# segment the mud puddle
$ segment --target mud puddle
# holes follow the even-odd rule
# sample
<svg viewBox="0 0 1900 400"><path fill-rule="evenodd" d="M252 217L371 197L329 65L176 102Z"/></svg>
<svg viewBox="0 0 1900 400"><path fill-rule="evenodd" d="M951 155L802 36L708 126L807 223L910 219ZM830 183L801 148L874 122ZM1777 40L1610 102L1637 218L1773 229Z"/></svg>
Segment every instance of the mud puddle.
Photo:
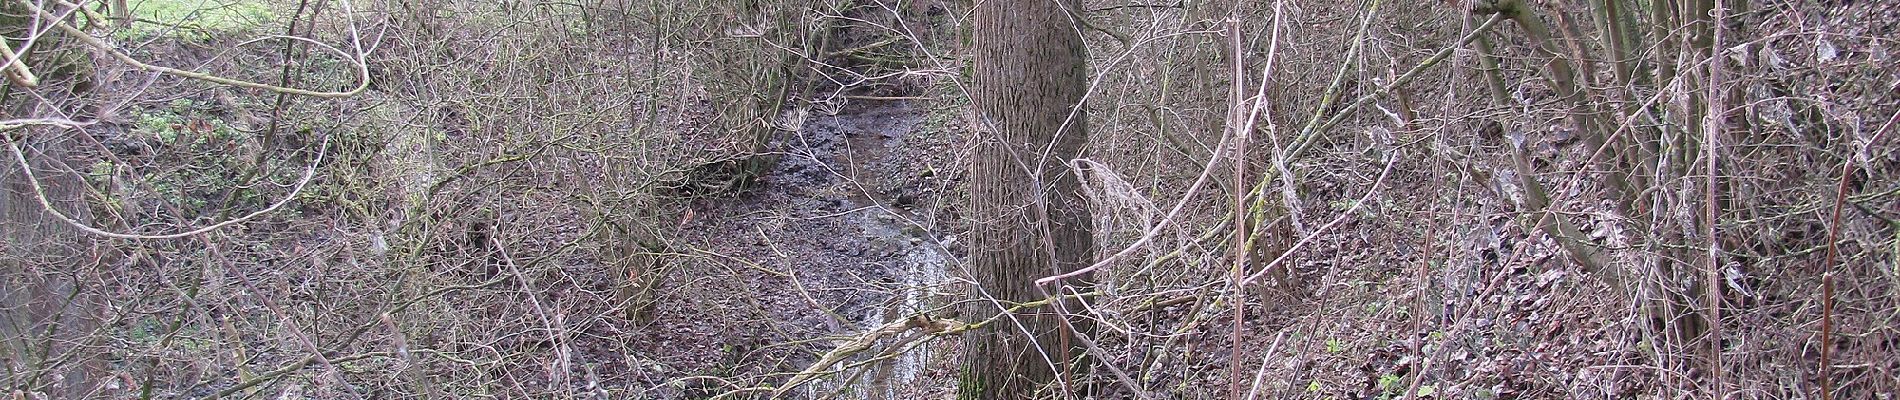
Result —
<svg viewBox="0 0 1900 400"><path fill-rule="evenodd" d="M680 232L683 240L703 245L704 253L677 275L736 276L739 280L683 281L686 285L709 289L716 295L667 300L682 318L656 323L659 331L693 330L694 334L717 337L723 349L700 349L699 353L728 360L701 360L701 372L732 376L753 373L785 374L801 370L841 341L935 305L947 280L945 266L955 259L937 216L944 214L939 169L947 167L953 148L948 138L928 137L921 112L900 101L849 106L834 115L811 115L797 132L783 132L772 148L783 155L758 187L732 198L701 200ZM800 388L806 398L883 399L913 398L930 393L947 372L931 366L940 359L927 346L866 369L851 369ZM754 371L706 371L716 365L753 366ZM693 339L682 339L677 345L691 345ZM863 355L846 364L869 359ZM681 350L658 347L656 352Z"/></svg>

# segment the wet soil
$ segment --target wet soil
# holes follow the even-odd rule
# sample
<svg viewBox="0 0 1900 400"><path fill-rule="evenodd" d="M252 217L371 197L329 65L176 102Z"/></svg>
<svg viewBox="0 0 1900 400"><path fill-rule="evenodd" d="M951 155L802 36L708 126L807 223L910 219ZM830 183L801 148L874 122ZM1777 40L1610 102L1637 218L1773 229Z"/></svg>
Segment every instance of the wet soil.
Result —
<svg viewBox="0 0 1900 400"><path fill-rule="evenodd" d="M949 211L940 195L954 149L948 134L927 129L923 113L904 102L874 102L849 106L834 115L811 115L798 131L782 132L771 148L781 156L775 166L750 190L726 197L697 200L680 218L677 254L664 276L653 322L637 329L652 340L638 341L634 363L644 364L649 377L704 375L732 377L797 372L844 339L935 304L945 279L945 265L954 259L954 241L946 234ZM927 354L913 354L883 363L852 379L834 379L805 387L806 396L819 397L843 390L841 398L896 398L915 394L932 372L926 366L935 360ZM663 386L649 396L691 398L720 391L695 384Z"/></svg>

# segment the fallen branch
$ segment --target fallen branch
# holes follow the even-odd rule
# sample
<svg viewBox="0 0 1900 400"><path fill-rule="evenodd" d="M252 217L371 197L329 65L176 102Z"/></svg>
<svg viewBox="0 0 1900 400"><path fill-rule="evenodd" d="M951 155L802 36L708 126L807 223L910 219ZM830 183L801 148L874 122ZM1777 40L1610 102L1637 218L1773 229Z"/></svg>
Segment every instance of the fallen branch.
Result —
<svg viewBox="0 0 1900 400"><path fill-rule="evenodd" d="M934 318L926 314L919 314L909 318L891 322L844 342L834 349L824 354L820 359L796 374L782 386L773 390L773 398L782 397L785 393L821 376L831 374L826 370L855 355L871 348L877 342L887 337L892 337L916 329L920 330L922 336L930 336L960 333L969 329L969 325L955 320Z"/></svg>
<svg viewBox="0 0 1900 400"><path fill-rule="evenodd" d="M23 55L28 49L24 47L17 53L7 42L5 38L0 37L0 59L5 59L4 64L0 64L0 69L8 80L28 88L37 87L39 81L36 75L22 62Z"/></svg>
<svg viewBox="0 0 1900 400"><path fill-rule="evenodd" d="M1058 297L1078 298L1101 295L1097 292L1058 296L1054 296L1035 301L1018 303L991 317L975 323L965 323L953 319L937 318L921 313L902 320L890 322L845 341L803 370L794 374L784 385L774 389L772 398L781 397L787 392L812 380L833 373L827 371L847 359L872 348L875 343L886 338L896 336L914 329L920 330L921 335L905 338L903 342L914 342L921 339L955 335L982 328L993 322L1027 309L1052 305ZM742 392L757 391L758 387L736 390Z"/></svg>

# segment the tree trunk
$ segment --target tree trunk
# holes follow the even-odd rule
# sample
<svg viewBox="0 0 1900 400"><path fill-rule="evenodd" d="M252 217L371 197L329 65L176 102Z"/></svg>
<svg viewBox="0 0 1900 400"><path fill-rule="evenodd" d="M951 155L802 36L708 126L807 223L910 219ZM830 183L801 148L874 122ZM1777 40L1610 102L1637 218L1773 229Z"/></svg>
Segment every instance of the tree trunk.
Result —
<svg viewBox="0 0 1900 400"><path fill-rule="evenodd" d="M969 317L980 321L1013 304L1082 291L1089 278L1083 275L1061 283L1069 288L1036 288L1031 281L1039 277L1075 270L1093 259L1090 216L1076 176L1067 169L1068 161L1080 155L1087 140L1086 122L1080 108L1086 84L1086 52L1082 39L1078 0L1033 0L1021 2L980 2L974 11L972 101L980 114L970 175L970 212L973 220L969 272L977 285ZM1038 386L1081 371L1075 334L1087 334L1089 327L1079 319L1066 325L1059 310L1075 308L1050 306L1022 311L966 338L961 396L965 399L1016 399L1030 397ZM1072 393L1076 390L1063 379L1059 390Z"/></svg>
<svg viewBox="0 0 1900 400"><path fill-rule="evenodd" d="M64 213L82 221L89 220L82 181L61 166L85 168L77 135L61 128L29 127L0 133L0 140L12 140L29 162L39 185L30 183L11 150L0 144L0 216L0 360L11 360L8 370L0 375L0 381L11 380L11 390L54 398L99 398L95 389L108 366L92 353L89 334L98 326L98 296L87 284L98 265L89 263L91 242L77 230L47 214L35 191L43 191L49 203ZM40 81L35 89L0 79L0 120L75 113L75 101L91 83L91 62L84 52L68 46L57 32L45 34L28 50L19 40L33 21L15 2L0 3L0 32Z"/></svg>

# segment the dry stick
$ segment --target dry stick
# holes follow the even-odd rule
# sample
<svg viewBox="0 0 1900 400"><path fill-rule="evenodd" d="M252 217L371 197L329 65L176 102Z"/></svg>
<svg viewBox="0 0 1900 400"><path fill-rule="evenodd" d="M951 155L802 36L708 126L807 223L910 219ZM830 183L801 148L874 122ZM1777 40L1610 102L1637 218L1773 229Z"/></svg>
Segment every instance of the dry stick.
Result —
<svg viewBox="0 0 1900 400"><path fill-rule="evenodd" d="M1856 170L1851 155L1843 163L1842 174L1838 184L1833 214L1829 228L1828 253L1825 261L1822 265L1822 315L1819 338L1820 345L1819 364L1819 371L1821 383L1820 392L1822 400L1832 400L1833 383L1831 378L1832 360L1831 337L1834 331L1832 324L1835 299L1834 293L1833 272L1838 255L1839 227L1843 209L1842 205L1850 178Z"/></svg>
<svg viewBox="0 0 1900 400"><path fill-rule="evenodd" d="M566 326L564 313L551 313L549 308L543 305L533 288L536 284L534 280L522 272L519 265L509 253L505 244L499 239L499 232L492 232L489 236L490 244L495 252L513 275L520 281L522 286L530 290L524 291L544 328L546 339L555 344L556 359L555 366L550 367L550 387L559 381L565 394L571 397L574 389L568 377L571 368L571 344L568 339L570 329ZM499 226L504 222L497 215L494 226Z"/></svg>
<svg viewBox="0 0 1900 400"><path fill-rule="evenodd" d="M1234 318L1229 365L1230 400L1239 398L1240 351L1245 330L1244 324L1247 295L1243 282L1252 251L1254 233L1249 233L1248 206L1247 199L1253 196L1246 183L1247 159L1246 150L1256 119L1266 112L1269 137L1275 145L1274 164L1284 184L1283 200L1289 209L1297 209L1296 198L1291 191L1292 177L1279 153L1279 144L1270 113L1271 107L1266 104L1279 42L1284 0L1275 2L1274 20L1271 30L1266 62L1261 71L1261 79L1249 110L1242 116L1239 107L1246 102L1240 97L1245 89L1238 12L1240 5L1237 0L1234 9L1232 39L1234 83L1233 101L1235 125L1239 141L1235 157L1235 201L1233 217L1235 228L1235 265L1232 272L1234 300ZM1259 374L1247 391L1249 399L1258 392ZM1267 361L1262 358L1260 372L1264 372ZM1298 226L1297 212L1291 222ZM1260 192L1263 198L1266 189L1263 185ZM1277 337L1273 347L1278 345Z"/></svg>
<svg viewBox="0 0 1900 400"><path fill-rule="evenodd" d="M1414 310L1411 323L1412 334L1425 330L1426 323L1424 319L1427 284L1433 268L1433 257L1438 254L1443 243L1439 238L1440 228L1446 224L1435 224L1426 229L1425 246L1415 279L1412 297ZM1419 365L1409 379L1409 383L1399 400L1411 400L1417 397L1418 390L1426 378L1429 369L1436 354L1427 355L1424 351L1425 342L1431 337L1414 337L1409 348ZM1441 112L1445 115L1452 115L1451 109L1457 102L1457 90L1446 90ZM1446 175L1446 156L1439 154L1434 156L1432 176L1436 178ZM1454 189L1448 201L1455 201L1463 196L1465 175L1461 174L1458 180L1450 182ZM1433 136L1434 153L1442 153L1444 136L1445 124L1440 124ZM1451 207L1451 215L1446 221L1455 222L1462 218L1463 209ZM1475 19L1468 13L1461 18L1461 30L1469 26ZM1463 59L1455 60L1450 70L1457 71L1464 66ZM1497 83L1491 88L1502 91L1502 85ZM1480 40L1478 46L1488 47L1487 42ZM1480 57L1480 68L1484 66L1486 58ZM1455 84L1456 79L1447 79L1448 84ZM1430 218L1438 218L1440 214L1433 212ZM1440 186L1434 193L1444 191ZM1497 75L1483 74L1489 78ZM1438 180L1441 186L1446 181Z"/></svg>
<svg viewBox="0 0 1900 400"><path fill-rule="evenodd" d="M1240 394L1241 349L1243 344L1246 296L1245 288L1237 284L1245 273L1249 254L1248 247L1248 223L1246 216L1249 191L1246 184L1248 164L1246 156L1251 133L1245 122L1241 121L1245 85L1244 56L1239 27L1239 4L1237 0L1229 20L1230 57L1232 77L1230 106L1228 120L1236 141L1233 151L1233 198L1232 213L1234 221L1233 265L1230 272L1234 299L1232 303L1233 311L1228 362L1228 386L1230 399L1238 399Z"/></svg>
<svg viewBox="0 0 1900 400"><path fill-rule="evenodd" d="M1280 193L1282 202L1286 207L1288 223L1295 234L1304 234L1307 230L1304 220L1304 211L1299 202L1294 174L1288 166L1288 159L1285 155L1285 147L1280 139L1279 127L1274 121L1271 107L1260 103L1255 110L1266 123L1267 136L1272 146L1271 160L1274 172L1281 177ZM1270 44L1266 69L1270 70L1274 66L1279 38L1280 2L1276 2L1276 23ZM1265 87L1273 80L1270 71L1263 70L1262 91L1257 95L1262 98L1266 97ZM1264 205L1265 189L1263 185L1260 195ZM1264 185L1268 182L1260 182Z"/></svg>
<svg viewBox="0 0 1900 400"><path fill-rule="evenodd" d="M18 53L8 44L6 38L0 36L0 57L5 60L0 60L0 73L4 73L7 79L27 88L37 87L39 79L22 61L22 55L31 49L24 46Z"/></svg>
<svg viewBox="0 0 1900 400"><path fill-rule="evenodd" d="M1706 88L1708 105L1704 126L1704 155L1706 166L1705 218L1708 262L1705 285L1709 317L1709 367L1714 378L1714 399L1723 399L1726 391L1722 355L1722 331L1721 326L1722 286L1720 281L1721 255L1717 233L1719 211L1717 201L1717 165L1719 133L1725 128L1726 117L1725 97L1721 92L1722 74L1727 56L1722 54L1725 26L1722 22L1727 12L1727 0L1715 0L1716 6L1713 17L1714 42L1711 47Z"/></svg>
<svg viewBox="0 0 1900 400"><path fill-rule="evenodd" d="M1413 293L1412 331L1407 335L1415 335L1427 324L1422 320L1425 309L1426 288L1433 266L1433 256L1437 254L1442 243L1438 238L1440 224L1434 224L1432 228L1427 228L1426 247L1415 279ZM1426 358L1436 356L1423 354L1425 343L1431 337L1412 337L1410 350L1416 360L1420 360L1418 369L1412 376L1408 385L1400 400L1411 400L1415 398L1419 388L1426 377L1425 371L1430 367L1432 360ZM1443 157L1436 157L1434 172L1434 176L1443 175ZM1452 183L1457 186L1456 191L1451 198L1456 199L1462 196L1464 188L1462 182ZM1455 221L1461 217L1463 211L1454 208L1450 221Z"/></svg>
<svg viewBox="0 0 1900 400"><path fill-rule="evenodd" d="M1251 400L1255 399L1260 390L1268 365L1268 358L1275 354L1286 334L1286 331L1281 331L1275 338L1273 342L1265 352L1261 353L1261 363L1255 373L1246 399Z"/></svg>
<svg viewBox="0 0 1900 400"><path fill-rule="evenodd" d="M1826 259L1822 266L1822 318L1820 322L1820 336L1819 372L1821 383L1820 392L1822 400L1833 400L1833 383L1831 378L1832 358L1833 313L1835 300L1833 279L1834 267L1838 257L1838 247L1841 216L1849 182L1856 170L1854 162L1857 154L1850 154L1843 157L1842 174L1839 181L1830 224ZM1895 113L1866 143L1871 146L1879 141L1900 119L1900 113Z"/></svg>

